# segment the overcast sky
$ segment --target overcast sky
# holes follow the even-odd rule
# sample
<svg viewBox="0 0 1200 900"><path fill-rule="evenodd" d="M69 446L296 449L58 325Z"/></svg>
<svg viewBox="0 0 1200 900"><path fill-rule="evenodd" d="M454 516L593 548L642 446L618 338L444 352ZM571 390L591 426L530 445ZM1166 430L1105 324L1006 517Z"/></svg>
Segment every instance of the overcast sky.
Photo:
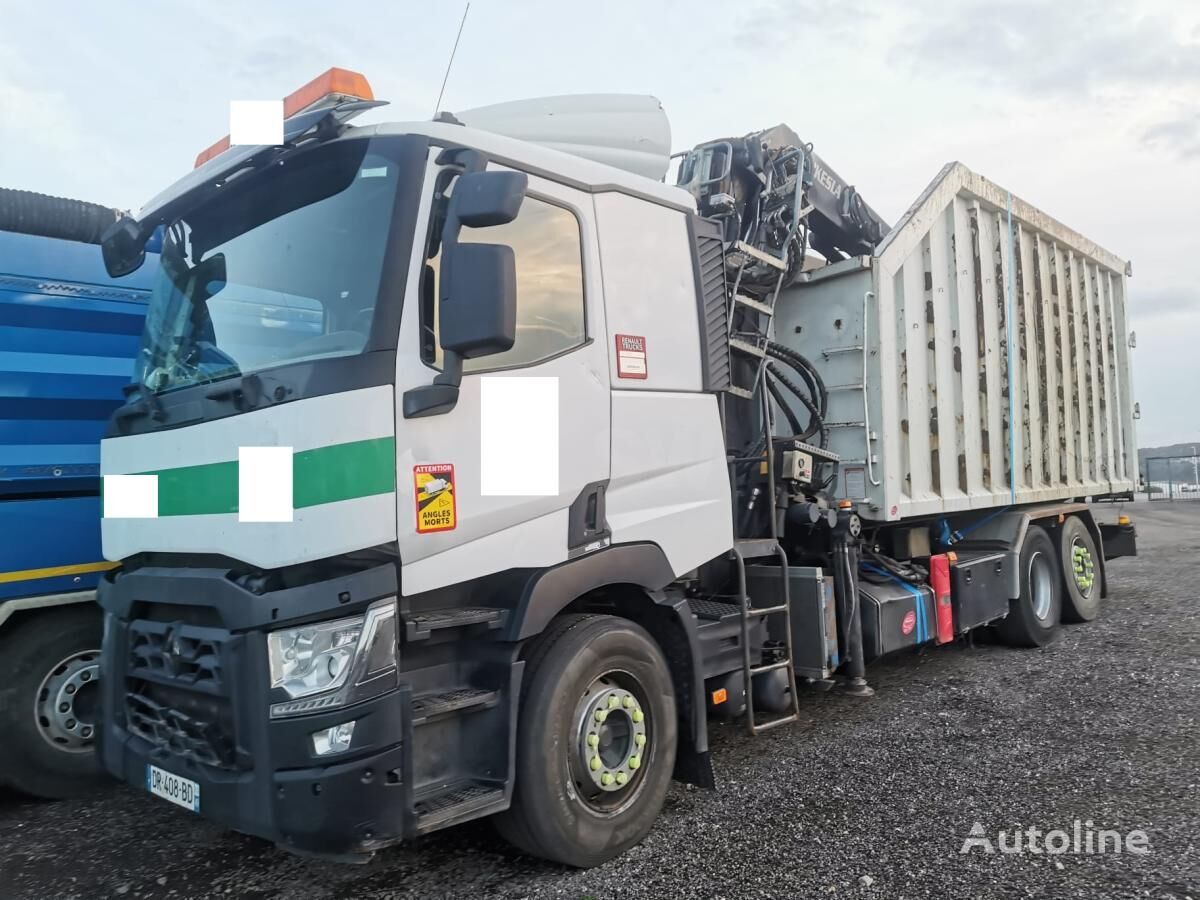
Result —
<svg viewBox="0 0 1200 900"><path fill-rule="evenodd" d="M1200 439L1200 236L1200 3L1162 0L849 0L767 0L762 3L533 0L474 0L442 107L451 110L546 94L593 92L651 93L664 102L677 148L786 121L893 223L947 160L958 159L1132 262L1131 313L1138 344L1134 357L1141 446ZM0 1L0 184L134 209L191 167L195 154L228 131L228 100L278 98L332 65L360 70L392 106L364 121L430 117L463 4L390 0L376 3L280 2L126 3L60 4Z"/></svg>

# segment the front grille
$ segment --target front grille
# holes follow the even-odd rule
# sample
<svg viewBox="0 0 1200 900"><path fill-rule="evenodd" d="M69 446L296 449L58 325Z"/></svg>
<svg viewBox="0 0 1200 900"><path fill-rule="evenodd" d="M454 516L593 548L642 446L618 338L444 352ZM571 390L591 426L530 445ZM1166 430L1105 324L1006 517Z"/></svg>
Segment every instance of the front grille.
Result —
<svg viewBox="0 0 1200 900"><path fill-rule="evenodd" d="M127 724L130 731L149 742L157 748L202 764L224 769L236 769L236 751L232 736L232 729L228 729L219 712L210 719L196 717L157 701L147 694L130 692L126 697ZM143 685L151 690L153 686Z"/></svg>
<svg viewBox="0 0 1200 900"><path fill-rule="evenodd" d="M174 684L199 686L211 693L219 693L222 689L222 668L220 654L222 632L218 629L192 627L176 623L167 623L139 620L132 624L130 631L130 674L143 676L152 673L160 680L165 678Z"/></svg>
<svg viewBox="0 0 1200 900"><path fill-rule="evenodd" d="M175 621L135 620L129 624L125 710L128 730L160 750L209 766L233 770L239 765L231 693L223 674L232 636L223 629Z"/></svg>

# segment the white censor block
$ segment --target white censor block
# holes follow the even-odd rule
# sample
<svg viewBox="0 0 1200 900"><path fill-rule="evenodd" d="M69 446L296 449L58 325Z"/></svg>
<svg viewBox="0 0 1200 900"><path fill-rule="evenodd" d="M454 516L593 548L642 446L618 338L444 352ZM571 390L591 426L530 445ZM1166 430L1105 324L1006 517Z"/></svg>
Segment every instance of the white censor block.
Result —
<svg viewBox="0 0 1200 900"><path fill-rule="evenodd" d="M293 449L289 447L239 447L238 464L238 522L292 522L294 514L293 497Z"/></svg>
<svg viewBox="0 0 1200 900"><path fill-rule="evenodd" d="M158 518L158 476L151 474L142 475L106 475L103 479L103 517L108 518Z"/></svg>
<svg viewBox="0 0 1200 900"><path fill-rule="evenodd" d="M481 491L482 496L556 496L559 491L559 386L557 377L517 377L481 377L480 417Z"/></svg>
<svg viewBox="0 0 1200 900"><path fill-rule="evenodd" d="M283 141L283 119L284 105L282 100L235 100L230 102L230 145L281 145Z"/></svg>

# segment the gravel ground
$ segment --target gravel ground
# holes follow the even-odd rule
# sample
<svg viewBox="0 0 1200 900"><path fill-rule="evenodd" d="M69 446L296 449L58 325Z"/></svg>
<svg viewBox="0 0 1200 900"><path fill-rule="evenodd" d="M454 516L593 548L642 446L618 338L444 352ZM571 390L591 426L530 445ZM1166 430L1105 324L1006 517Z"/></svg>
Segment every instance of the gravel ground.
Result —
<svg viewBox="0 0 1200 900"><path fill-rule="evenodd" d="M1068 628L1056 643L1039 651L1019 651L983 644L933 650L877 665L868 672L878 693L868 702L829 694L804 699L801 723L752 740L735 726L714 726L713 754L720 785L715 793L674 786L658 824L647 840L621 858L592 871L573 871L531 860L508 848L480 821L381 854L367 866L344 866L294 858L254 839L227 833L134 790L113 787L92 800L43 805L0 794L0 897L418 897L595 898L889 897L1200 898L1200 729L1200 627L1193 584L1200 541L1200 503L1139 503L1130 508L1139 527L1141 557L1114 562L1110 571L1114 590L1097 622ZM976 821L994 842L1000 829L1070 829L1076 818L1123 832L1142 828L1150 838L1148 855L1009 855L959 852Z"/></svg>

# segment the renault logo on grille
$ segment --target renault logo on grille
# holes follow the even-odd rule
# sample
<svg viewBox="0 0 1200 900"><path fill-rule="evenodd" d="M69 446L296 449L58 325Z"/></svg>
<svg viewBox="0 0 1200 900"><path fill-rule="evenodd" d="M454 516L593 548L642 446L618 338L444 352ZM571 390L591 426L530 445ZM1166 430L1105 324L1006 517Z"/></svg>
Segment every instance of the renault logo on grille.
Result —
<svg viewBox="0 0 1200 900"><path fill-rule="evenodd" d="M164 638L164 645L163 660L165 671L174 676L180 673L184 659L184 644L179 633L179 626L174 624L168 628Z"/></svg>

